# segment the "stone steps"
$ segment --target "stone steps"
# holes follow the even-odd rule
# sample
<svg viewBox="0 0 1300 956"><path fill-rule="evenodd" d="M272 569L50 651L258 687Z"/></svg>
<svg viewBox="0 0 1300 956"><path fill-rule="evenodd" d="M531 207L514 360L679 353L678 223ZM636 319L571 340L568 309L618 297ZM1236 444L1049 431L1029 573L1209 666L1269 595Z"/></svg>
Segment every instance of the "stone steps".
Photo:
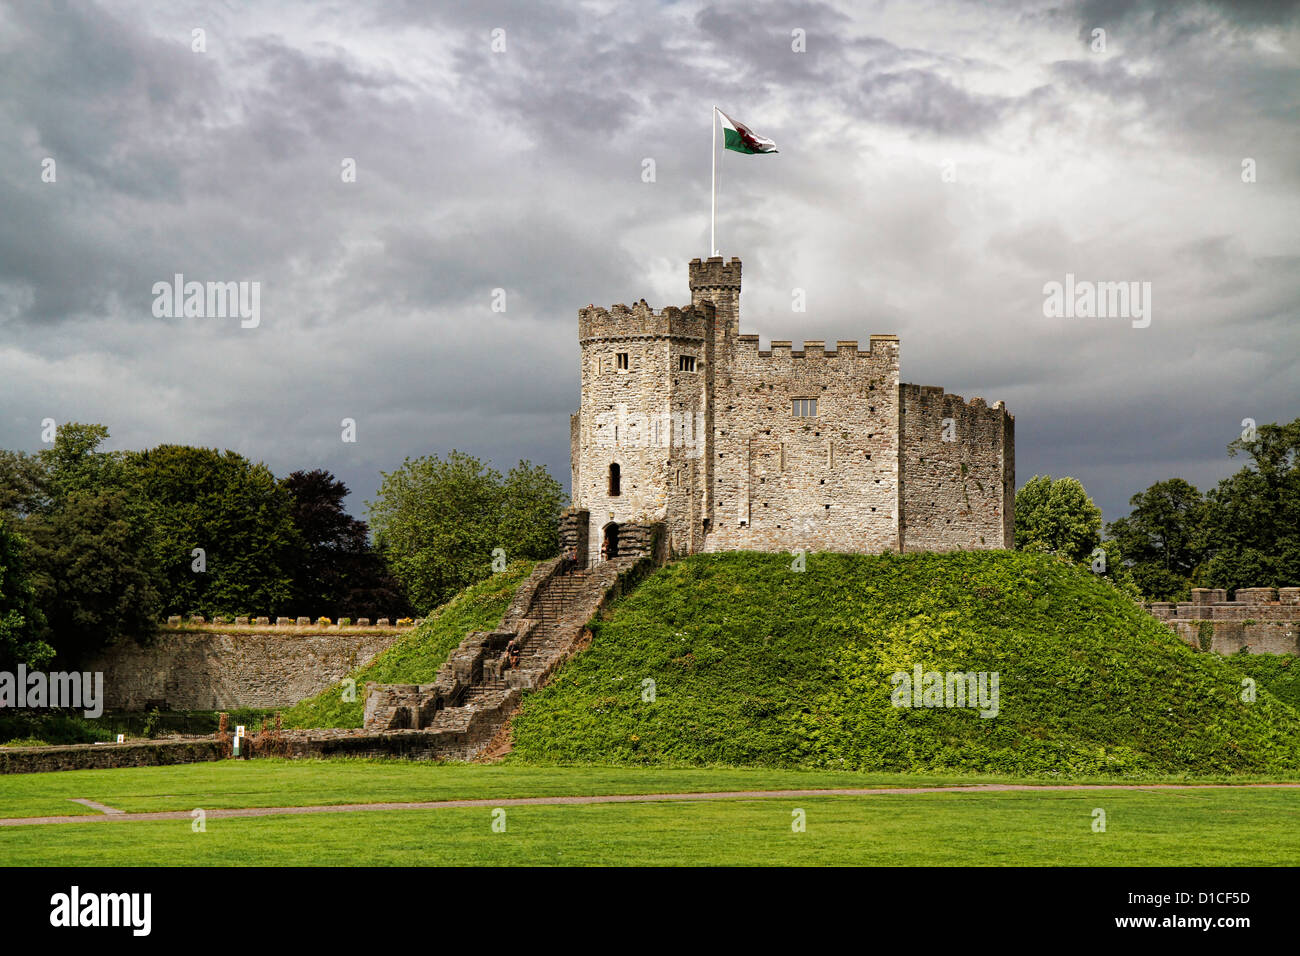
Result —
<svg viewBox="0 0 1300 956"><path fill-rule="evenodd" d="M470 760L505 728L508 715L505 701L518 699L518 690L539 687L565 658L573 653L587 623L620 573L638 560L636 556L609 561L595 569L548 577L542 580L526 605L513 605L500 630L493 632L493 650L484 655L482 643L463 644L459 652L463 662L469 654L477 672L480 660L483 668L478 678L446 701L455 700L436 712L422 729L434 732L442 742L432 744L434 753ZM500 642L509 634L524 635L516 667L505 670L503 678L495 676L492 665L502 651ZM470 635L474 642L482 642L484 634Z"/></svg>

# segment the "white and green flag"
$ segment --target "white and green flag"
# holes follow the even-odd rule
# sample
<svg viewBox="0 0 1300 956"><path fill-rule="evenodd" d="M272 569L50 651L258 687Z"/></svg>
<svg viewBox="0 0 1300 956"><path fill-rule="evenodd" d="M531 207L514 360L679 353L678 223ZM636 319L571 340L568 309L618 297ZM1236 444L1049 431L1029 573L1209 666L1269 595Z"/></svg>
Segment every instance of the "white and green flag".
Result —
<svg viewBox="0 0 1300 956"><path fill-rule="evenodd" d="M719 114L724 132L724 148L748 154L778 153L773 140L758 136L744 124L734 120L718 109Z"/></svg>

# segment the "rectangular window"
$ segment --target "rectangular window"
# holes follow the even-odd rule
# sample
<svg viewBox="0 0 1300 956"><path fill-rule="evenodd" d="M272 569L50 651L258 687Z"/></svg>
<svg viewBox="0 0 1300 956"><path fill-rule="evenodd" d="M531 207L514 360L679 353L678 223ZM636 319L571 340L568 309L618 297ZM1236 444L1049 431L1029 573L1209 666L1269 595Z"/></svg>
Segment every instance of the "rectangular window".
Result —
<svg viewBox="0 0 1300 956"><path fill-rule="evenodd" d="M694 372L696 367L696 356L682 355L679 358L679 371Z"/></svg>
<svg viewBox="0 0 1300 956"><path fill-rule="evenodd" d="M617 368L621 370L627 370L629 367L629 353L616 353Z"/></svg>
<svg viewBox="0 0 1300 956"><path fill-rule="evenodd" d="M792 414L796 417L817 417L817 399L792 399Z"/></svg>

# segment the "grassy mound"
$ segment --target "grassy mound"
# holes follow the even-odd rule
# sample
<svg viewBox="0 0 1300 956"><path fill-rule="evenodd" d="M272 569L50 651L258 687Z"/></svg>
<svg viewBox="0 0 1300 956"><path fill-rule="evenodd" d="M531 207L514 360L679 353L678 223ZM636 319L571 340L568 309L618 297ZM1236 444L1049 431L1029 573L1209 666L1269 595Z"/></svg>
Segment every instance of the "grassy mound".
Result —
<svg viewBox="0 0 1300 956"><path fill-rule="evenodd" d="M342 682L297 704L283 715L284 727L309 728L359 727L363 724L365 682L398 683L428 683L435 679L438 668L470 631L492 630L498 627L517 589L527 578L535 566L533 562L521 561L510 564L504 571L468 588L434 612L417 628L399 640L368 663L350 674L356 685L356 700L344 701Z"/></svg>
<svg viewBox="0 0 1300 956"><path fill-rule="evenodd" d="M1197 652L1088 571L1050 557L1009 551L897 556L812 555L803 574L790 571L790 556L742 553L696 556L660 570L614 607L608 620L596 622L594 641L544 688L529 696L513 723L515 759L551 762L722 764L867 770L984 772L1014 775L1113 775L1261 773L1300 769L1300 713L1261 687L1253 704L1241 700L1241 671L1217 655ZM998 716L984 719L974 708L893 707L894 674L922 671L998 673Z"/></svg>
<svg viewBox="0 0 1300 956"><path fill-rule="evenodd" d="M1224 658L1243 677L1249 677L1255 680L1258 688L1264 688L1274 697L1300 712L1300 657L1272 654L1250 654L1242 651Z"/></svg>

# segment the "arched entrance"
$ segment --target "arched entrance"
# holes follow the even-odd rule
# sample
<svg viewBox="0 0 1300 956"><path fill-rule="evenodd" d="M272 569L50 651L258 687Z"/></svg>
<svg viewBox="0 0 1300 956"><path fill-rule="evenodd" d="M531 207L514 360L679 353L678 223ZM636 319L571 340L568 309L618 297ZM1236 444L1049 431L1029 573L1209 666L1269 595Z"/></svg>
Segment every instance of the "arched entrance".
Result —
<svg viewBox="0 0 1300 956"><path fill-rule="evenodd" d="M603 533L603 538L601 552L602 560L608 560L618 556L619 533L619 524L612 522L605 526Z"/></svg>

